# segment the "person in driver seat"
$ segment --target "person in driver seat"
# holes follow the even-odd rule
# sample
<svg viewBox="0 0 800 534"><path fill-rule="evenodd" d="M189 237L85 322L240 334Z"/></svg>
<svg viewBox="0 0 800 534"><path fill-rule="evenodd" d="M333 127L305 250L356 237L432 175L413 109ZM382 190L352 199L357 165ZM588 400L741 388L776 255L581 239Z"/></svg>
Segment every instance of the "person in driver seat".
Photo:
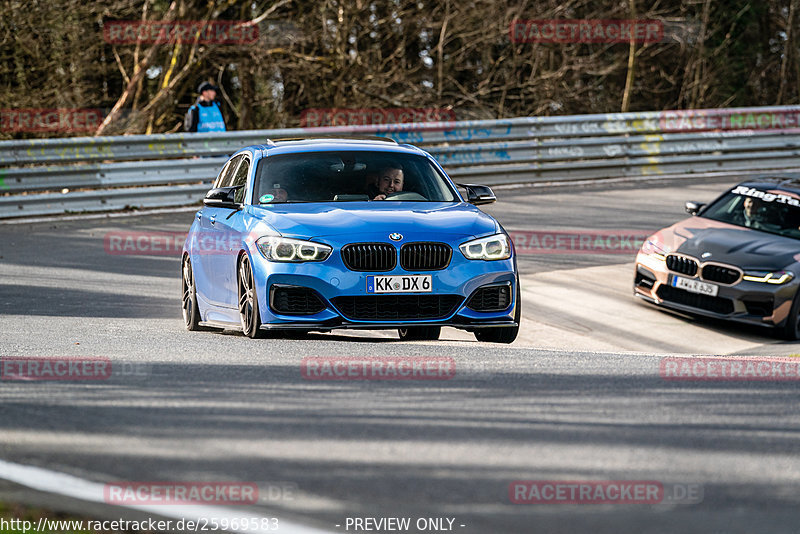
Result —
<svg viewBox="0 0 800 534"><path fill-rule="evenodd" d="M379 172L377 183L379 194L374 197L373 200L384 200L391 193L403 191L404 179L403 169L396 165L392 165L384 168Z"/></svg>
<svg viewBox="0 0 800 534"><path fill-rule="evenodd" d="M761 210L763 206L763 203L760 199L752 197L746 197L743 202L741 211L734 214L734 224L749 228L760 229L765 221Z"/></svg>

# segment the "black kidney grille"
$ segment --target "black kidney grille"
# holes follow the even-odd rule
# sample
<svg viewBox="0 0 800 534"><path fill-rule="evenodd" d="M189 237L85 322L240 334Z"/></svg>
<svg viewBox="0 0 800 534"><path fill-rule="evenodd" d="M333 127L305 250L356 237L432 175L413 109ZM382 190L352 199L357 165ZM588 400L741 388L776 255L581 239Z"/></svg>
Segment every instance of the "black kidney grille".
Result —
<svg viewBox="0 0 800 534"><path fill-rule="evenodd" d="M389 271L395 268L397 260L397 250L393 245L386 243L360 243L345 245L340 252L344 263L347 268L354 271L373 272Z"/></svg>
<svg viewBox="0 0 800 534"><path fill-rule="evenodd" d="M402 246L400 253L400 263L402 268L409 271L441 270L448 266L452 256L452 249L448 244L440 243L418 242L420 243L409 243Z"/></svg>
<svg viewBox="0 0 800 534"><path fill-rule="evenodd" d="M327 307L314 290L309 288L297 286L292 286L272 285L270 295L270 307L275 311L281 314L290 315L308 315L318 313L324 310Z"/></svg>
<svg viewBox="0 0 800 534"><path fill-rule="evenodd" d="M711 265L705 265L702 270L702 278L705 280L717 282L724 284L734 284L740 279L741 272L735 269L713 264Z"/></svg>
<svg viewBox="0 0 800 534"><path fill-rule="evenodd" d="M467 304L469 308L480 312L501 311L507 309L511 304L511 296L510 285L500 285L496 286L483 287L474 292Z"/></svg>
<svg viewBox="0 0 800 534"><path fill-rule="evenodd" d="M696 276L698 269L698 264L696 260L682 256L672 255L668 255L666 259L666 264L669 270L690 276Z"/></svg>
<svg viewBox="0 0 800 534"><path fill-rule="evenodd" d="M332 302L346 318L356 320L380 320L385 321L400 320L443 319L451 315L464 298L458 295L387 295L342 296L333 298Z"/></svg>

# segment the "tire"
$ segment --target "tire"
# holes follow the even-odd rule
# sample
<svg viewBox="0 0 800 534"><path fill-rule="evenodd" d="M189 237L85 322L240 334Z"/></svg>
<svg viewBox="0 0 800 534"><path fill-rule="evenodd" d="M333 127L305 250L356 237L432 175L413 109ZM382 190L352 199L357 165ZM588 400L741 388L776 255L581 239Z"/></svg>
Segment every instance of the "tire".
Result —
<svg viewBox="0 0 800 534"><path fill-rule="evenodd" d="M479 329L474 332L477 341L485 342L511 344L518 336L521 313L521 293L518 280L517 280L516 303L516 307L514 316L514 320L518 326L508 327L498 327Z"/></svg>
<svg viewBox="0 0 800 534"><path fill-rule="evenodd" d="M787 318L785 324L781 327L776 328L778 337L790 341L795 341L800 340L800 291L799 289L795 296Z"/></svg>
<svg viewBox="0 0 800 534"><path fill-rule="evenodd" d="M204 329L199 326L200 318L197 303L195 281L190 259L188 255L183 257L182 265L182 312L185 326L188 331L198 331Z"/></svg>
<svg viewBox="0 0 800 534"><path fill-rule="evenodd" d="M249 260L246 254L242 256L239 263L238 276L238 299L240 319L241 324L244 335L253 339L261 338L265 338L265 331L260 329L260 314L258 304L257 292L252 271Z"/></svg>
<svg viewBox="0 0 800 534"><path fill-rule="evenodd" d="M405 341L415 341L419 340L434 341L439 339L441 331L441 327L435 326L425 326L421 327L411 327L398 329L400 340Z"/></svg>

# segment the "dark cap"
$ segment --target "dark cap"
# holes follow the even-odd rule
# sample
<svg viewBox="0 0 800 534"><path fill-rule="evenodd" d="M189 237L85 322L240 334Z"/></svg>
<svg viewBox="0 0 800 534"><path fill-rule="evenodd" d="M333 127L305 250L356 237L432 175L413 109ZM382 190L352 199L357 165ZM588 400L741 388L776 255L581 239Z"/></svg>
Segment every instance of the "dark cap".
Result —
<svg viewBox="0 0 800 534"><path fill-rule="evenodd" d="M203 91L209 90L213 90L219 92L218 88L214 85L209 82L205 81L199 85L198 89L198 93L202 95Z"/></svg>

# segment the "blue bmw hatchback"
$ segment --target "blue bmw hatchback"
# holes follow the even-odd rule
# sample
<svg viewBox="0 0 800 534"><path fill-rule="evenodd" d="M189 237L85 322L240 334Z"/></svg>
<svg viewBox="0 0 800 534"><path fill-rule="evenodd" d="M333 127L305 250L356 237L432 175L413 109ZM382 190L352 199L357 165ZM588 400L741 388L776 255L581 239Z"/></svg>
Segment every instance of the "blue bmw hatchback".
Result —
<svg viewBox="0 0 800 534"><path fill-rule="evenodd" d="M183 318L189 331L204 327L239 328L252 339L277 332L298 334L342 328L398 329L401 340L436 340L443 325L472 331L479 341L510 343L517 337L520 319L520 295L514 245L500 224L475 206L496 201L492 191L486 186L462 185L464 196L430 154L412 146L374 137L370 139L300 139L268 141L265 145L247 147L234 154L221 170L196 217L185 242L182 258Z"/></svg>

